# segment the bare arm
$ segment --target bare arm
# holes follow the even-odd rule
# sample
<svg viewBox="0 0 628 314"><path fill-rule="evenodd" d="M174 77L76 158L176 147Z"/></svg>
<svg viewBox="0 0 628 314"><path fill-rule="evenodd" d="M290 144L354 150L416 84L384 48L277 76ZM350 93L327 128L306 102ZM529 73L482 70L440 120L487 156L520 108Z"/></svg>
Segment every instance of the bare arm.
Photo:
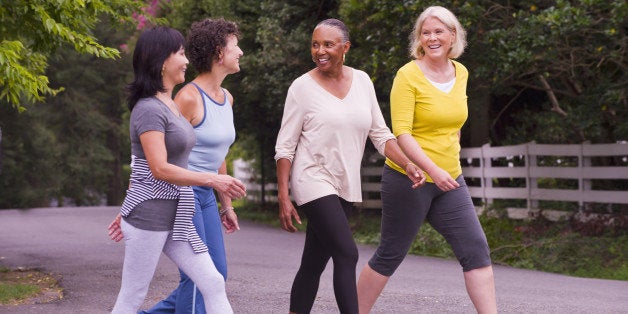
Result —
<svg viewBox="0 0 628 314"><path fill-rule="evenodd" d="M152 173L155 178L177 185L190 185L209 186L214 188L220 193L235 198L240 197L245 195L245 187L240 181L230 176L210 173L194 172L190 171L167 162L164 134L158 131L149 131L140 135L140 140ZM119 213L107 227L109 236L113 241L118 242L124 238L120 225L121 216Z"/></svg>
<svg viewBox="0 0 628 314"><path fill-rule="evenodd" d="M231 198L239 198L245 196L246 192L245 186L237 179L230 176L204 172L196 172L168 163L165 142L165 137L164 133L157 131L149 131L140 135L140 140L151 172L155 178L177 185L188 186L206 186L214 188L216 191L224 193Z"/></svg>

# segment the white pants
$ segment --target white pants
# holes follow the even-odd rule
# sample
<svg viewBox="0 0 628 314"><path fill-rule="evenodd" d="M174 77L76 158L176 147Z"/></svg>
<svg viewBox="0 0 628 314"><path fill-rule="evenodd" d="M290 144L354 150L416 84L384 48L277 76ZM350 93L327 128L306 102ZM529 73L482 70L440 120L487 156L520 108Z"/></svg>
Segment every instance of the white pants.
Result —
<svg viewBox="0 0 628 314"><path fill-rule="evenodd" d="M191 278L203 295L204 302L207 313L233 313L232 309L226 294L224 277L216 270L209 253L195 254L190 244L186 241L172 241L172 231L152 231L139 229L127 223L122 218L121 226L125 241L125 254L120 291L114 307L111 313L135 314L144 301L162 251L184 272Z"/></svg>

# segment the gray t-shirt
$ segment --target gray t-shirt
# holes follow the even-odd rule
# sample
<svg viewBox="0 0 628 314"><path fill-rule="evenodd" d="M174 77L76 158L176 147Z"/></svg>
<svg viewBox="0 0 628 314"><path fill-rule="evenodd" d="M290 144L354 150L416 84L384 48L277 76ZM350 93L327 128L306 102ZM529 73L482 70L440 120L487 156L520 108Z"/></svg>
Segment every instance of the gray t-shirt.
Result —
<svg viewBox="0 0 628 314"><path fill-rule="evenodd" d="M140 99L131 112L130 125L131 153L138 158L146 159L139 136L148 131L157 131L165 134L165 141L168 163L187 169L188 165L188 157L196 140L193 128L190 124L182 115L173 113L165 104L155 97ZM137 228L155 231L167 231L172 229L177 208L178 200L170 200L152 199L141 203L124 219L130 224Z"/></svg>

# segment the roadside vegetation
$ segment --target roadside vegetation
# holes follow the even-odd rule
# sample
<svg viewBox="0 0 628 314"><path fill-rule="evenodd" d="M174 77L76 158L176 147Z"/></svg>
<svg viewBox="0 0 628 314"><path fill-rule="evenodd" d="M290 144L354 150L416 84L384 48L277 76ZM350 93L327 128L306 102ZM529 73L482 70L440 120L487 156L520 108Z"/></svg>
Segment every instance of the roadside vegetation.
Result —
<svg viewBox="0 0 628 314"><path fill-rule="evenodd" d="M493 209L490 213L481 215L480 219L490 245L492 259L495 264L525 269L536 270L580 277L620 280L628 280L628 235L625 227L604 227L605 221L592 221L586 224L573 221L548 221L541 217L528 220L514 220L501 217L499 209ZM449 246L441 235L436 232L429 224L424 224L411 247L411 254L452 259L455 258ZM377 245L379 240L379 231L380 215L377 210L358 210L350 219L356 241L361 244L370 245ZM277 205L270 203L264 206L248 202L236 206L239 219L263 223L280 228ZM300 231L305 231L305 217L301 215L304 225L297 225Z"/></svg>
<svg viewBox="0 0 628 314"><path fill-rule="evenodd" d="M55 300L62 299L63 295L62 288L60 288L56 277L50 274L47 274L34 269L10 269L0 266L0 305L13 305L28 304L48 302Z"/></svg>

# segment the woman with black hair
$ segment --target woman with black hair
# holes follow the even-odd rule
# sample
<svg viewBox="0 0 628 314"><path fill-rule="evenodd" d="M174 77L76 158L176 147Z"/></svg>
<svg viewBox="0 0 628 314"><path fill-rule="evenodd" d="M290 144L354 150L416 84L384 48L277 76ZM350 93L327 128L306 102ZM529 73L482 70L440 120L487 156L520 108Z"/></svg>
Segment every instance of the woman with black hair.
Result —
<svg viewBox="0 0 628 314"><path fill-rule="evenodd" d="M209 186L231 198L238 198L245 195L245 186L238 180L227 175L208 172L196 172L187 169L189 154L196 141L192 126L180 112L171 97L173 88L184 81L188 62L184 52L184 38L178 31L165 27L156 27L143 32L138 39L133 58L134 80L128 87L130 93L128 104L131 111L130 126L132 169L129 188L121 209L120 227L125 239L125 254L121 287L112 313L135 313L143 303L162 251L196 283L204 298L204 305L209 313L231 313L232 309L226 295L224 279L217 270L207 252L207 248L198 235L192 222L194 211L194 197L191 186Z"/></svg>

